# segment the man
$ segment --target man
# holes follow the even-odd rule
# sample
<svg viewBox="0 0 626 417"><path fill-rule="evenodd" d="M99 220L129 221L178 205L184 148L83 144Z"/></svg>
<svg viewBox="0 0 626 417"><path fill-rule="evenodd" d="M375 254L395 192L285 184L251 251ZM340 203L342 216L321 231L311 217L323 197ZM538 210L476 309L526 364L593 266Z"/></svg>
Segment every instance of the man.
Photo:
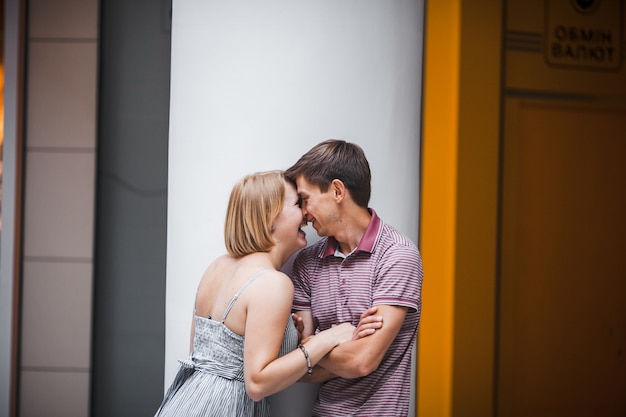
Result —
<svg viewBox="0 0 626 417"><path fill-rule="evenodd" d="M362 149L355 144L333 139L318 143L285 172L285 177L296 184L305 221L310 222L322 239L299 253L294 262L292 274L295 290L293 310L304 320L304 337L342 322L349 321L356 325L362 312L373 306L377 308L376 314L382 317L383 326L370 336L344 344L331 351L314 369L309 381L322 383L313 410L313 416L322 417L355 416L407 416L410 399L411 356L420 320L423 271L420 253L411 241L379 218L374 210L368 207L371 190L371 176L369 164Z"/></svg>

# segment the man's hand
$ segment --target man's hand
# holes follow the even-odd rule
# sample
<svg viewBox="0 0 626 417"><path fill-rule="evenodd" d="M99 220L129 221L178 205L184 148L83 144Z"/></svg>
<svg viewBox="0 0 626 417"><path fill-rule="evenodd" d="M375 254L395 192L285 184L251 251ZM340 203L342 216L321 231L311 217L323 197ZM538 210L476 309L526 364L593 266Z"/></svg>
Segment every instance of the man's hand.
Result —
<svg viewBox="0 0 626 417"><path fill-rule="evenodd" d="M292 312L291 317L298 333L298 339L299 343L302 343L302 335L304 328L304 324L303 319L297 314Z"/></svg>
<svg viewBox="0 0 626 417"><path fill-rule="evenodd" d="M357 340L361 338L366 337L375 333L376 329L382 328L383 324L383 320L382 316L376 316L375 314L379 308L377 306L373 306L361 314L359 322L356 328L353 333L353 340Z"/></svg>

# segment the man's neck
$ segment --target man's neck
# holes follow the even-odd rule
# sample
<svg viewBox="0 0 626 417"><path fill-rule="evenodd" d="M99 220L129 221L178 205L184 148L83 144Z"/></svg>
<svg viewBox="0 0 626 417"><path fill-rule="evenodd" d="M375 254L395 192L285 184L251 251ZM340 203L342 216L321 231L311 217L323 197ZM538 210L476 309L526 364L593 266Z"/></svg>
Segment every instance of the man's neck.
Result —
<svg viewBox="0 0 626 417"><path fill-rule="evenodd" d="M371 219L371 215L367 209L361 208L360 207L349 213L344 213L339 223L341 228L335 233L334 237L338 244L339 250L345 255L350 254L358 245L366 231Z"/></svg>

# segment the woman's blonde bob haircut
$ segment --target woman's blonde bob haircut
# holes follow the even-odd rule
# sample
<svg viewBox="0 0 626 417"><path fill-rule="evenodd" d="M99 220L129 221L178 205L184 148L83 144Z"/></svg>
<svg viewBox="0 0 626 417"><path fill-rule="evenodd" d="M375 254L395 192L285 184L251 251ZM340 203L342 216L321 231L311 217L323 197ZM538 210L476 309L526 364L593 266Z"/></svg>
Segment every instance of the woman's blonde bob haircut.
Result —
<svg viewBox="0 0 626 417"><path fill-rule="evenodd" d="M226 249L231 256L238 258L256 252L269 252L275 244L271 236L271 229L274 219L282 212L285 188L284 172L279 170L253 173L244 177L234 186L231 192L227 209L224 233Z"/></svg>

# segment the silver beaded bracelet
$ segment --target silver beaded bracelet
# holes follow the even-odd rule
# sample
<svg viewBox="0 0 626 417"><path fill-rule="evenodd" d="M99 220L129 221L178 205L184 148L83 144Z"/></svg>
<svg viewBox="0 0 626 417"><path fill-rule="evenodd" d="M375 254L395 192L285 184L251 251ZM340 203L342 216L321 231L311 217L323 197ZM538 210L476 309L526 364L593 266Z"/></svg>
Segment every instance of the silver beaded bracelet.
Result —
<svg viewBox="0 0 626 417"><path fill-rule="evenodd" d="M309 354L304 345L300 344L298 346L302 351L305 357L307 364L307 372L310 376L311 375L313 371L311 362Z"/></svg>

